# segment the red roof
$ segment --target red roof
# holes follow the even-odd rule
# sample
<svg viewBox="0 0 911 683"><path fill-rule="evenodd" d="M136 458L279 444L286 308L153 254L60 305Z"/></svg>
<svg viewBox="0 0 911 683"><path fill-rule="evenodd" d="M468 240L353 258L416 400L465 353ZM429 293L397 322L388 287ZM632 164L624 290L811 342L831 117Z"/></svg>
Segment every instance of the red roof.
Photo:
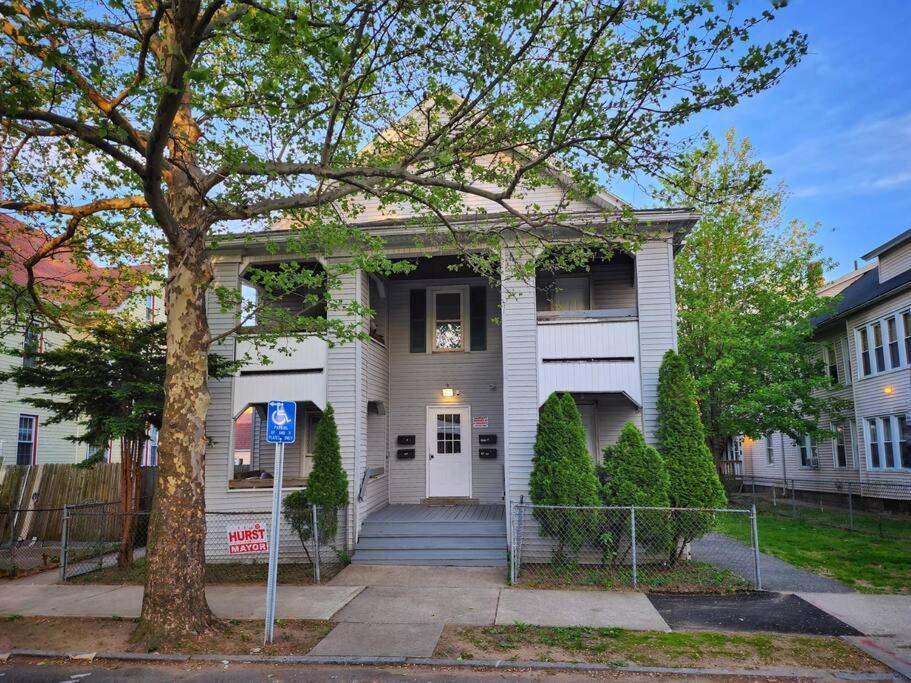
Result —
<svg viewBox="0 0 911 683"><path fill-rule="evenodd" d="M64 245L40 260L33 269L36 284L48 299L61 303L74 303L79 302L113 310L126 299L136 286L123 276L121 270L98 266L87 256L71 245ZM24 262L54 237L41 230L29 227L8 214L0 213L0 270L10 273L15 284L22 287L27 286L28 276ZM140 266L144 271L148 267Z"/></svg>
<svg viewBox="0 0 911 683"><path fill-rule="evenodd" d="M235 442L234 446L235 450L245 451L251 450L252 436L252 422L253 410L248 408L235 420Z"/></svg>

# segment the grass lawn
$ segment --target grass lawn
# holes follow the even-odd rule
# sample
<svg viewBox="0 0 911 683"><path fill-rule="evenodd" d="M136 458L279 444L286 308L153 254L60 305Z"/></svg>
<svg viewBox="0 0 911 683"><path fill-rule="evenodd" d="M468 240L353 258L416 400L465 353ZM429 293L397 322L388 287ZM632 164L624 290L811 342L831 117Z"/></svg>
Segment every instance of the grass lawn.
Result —
<svg viewBox="0 0 911 683"><path fill-rule="evenodd" d="M670 633L629 631L614 628L546 627L518 624L510 626L466 627L446 625L434 656L473 659L576 661L625 665L687 667L754 668L767 666L854 671L883 671L882 666L844 641L834 637L800 636L760 633L677 632Z"/></svg>
<svg viewBox="0 0 911 683"><path fill-rule="evenodd" d="M268 564L231 563L229 564L206 564L206 583L211 584L254 583L266 584ZM126 584L141 585L145 583L145 559L135 560L133 567L121 568L116 566L108 567L71 578L67 583L78 584L93 584L116 585ZM277 579L279 584L305 585L315 583L311 565L305 564L279 564ZM321 567L321 580L326 581L340 571L343 565L338 564Z"/></svg>
<svg viewBox="0 0 911 683"><path fill-rule="evenodd" d="M870 593L911 593L911 538L882 538L876 535L813 524L813 517L791 518L760 512L757 521L761 550L795 565L838 580L859 591ZM746 543L750 542L748 527L719 517L717 530Z"/></svg>
<svg viewBox="0 0 911 683"><path fill-rule="evenodd" d="M751 584L741 577L726 569L720 569L704 562L682 561L672 568L647 565L639 566L637 576L638 590L677 593L705 592L724 593L751 589ZM630 566L609 567L578 565L563 568L551 565L523 563L519 576L518 586L529 588L615 590L633 590Z"/></svg>

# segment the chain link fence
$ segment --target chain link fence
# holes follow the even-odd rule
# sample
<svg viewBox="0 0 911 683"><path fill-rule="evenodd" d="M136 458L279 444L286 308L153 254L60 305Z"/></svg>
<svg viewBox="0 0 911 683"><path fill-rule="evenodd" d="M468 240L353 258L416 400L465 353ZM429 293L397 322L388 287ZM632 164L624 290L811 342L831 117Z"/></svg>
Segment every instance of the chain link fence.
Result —
<svg viewBox="0 0 911 683"><path fill-rule="evenodd" d="M113 509L102 505L69 506L65 517L61 569L61 580L85 583L143 583L145 578L145 552L148 535L149 513L144 512L128 515L119 512L115 503ZM280 525L278 582L290 584L318 583L332 577L350 562L347 542L347 508L326 511L311 505L291 522L283 516ZM270 512L206 512L206 581L211 584L242 583L265 583L267 575L270 520ZM134 526L133 543L122 557L122 533L125 522Z"/></svg>
<svg viewBox="0 0 911 683"><path fill-rule="evenodd" d="M511 506L512 542L510 553L511 583L540 588L585 587L616 590L625 589L661 592L727 592L762 588L755 514L752 509L694 509L651 507L594 507L542 506L514 502ZM744 530L753 543L747 546L718 531L735 532Z"/></svg>
<svg viewBox="0 0 911 683"><path fill-rule="evenodd" d="M814 526L845 529L882 538L911 540L911 485L882 482L855 482L827 479L776 478L743 476L736 479L727 479L725 483L731 499L739 504L755 505L760 513L792 518Z"/></svg>
<svg viewBox="0 0 911 683"><path fill-rule="evenodd" d="M14 577L55 568L59 565L61 550L61 532L63 513L63 508L10 508L0 509L0 577Z"/></svg>

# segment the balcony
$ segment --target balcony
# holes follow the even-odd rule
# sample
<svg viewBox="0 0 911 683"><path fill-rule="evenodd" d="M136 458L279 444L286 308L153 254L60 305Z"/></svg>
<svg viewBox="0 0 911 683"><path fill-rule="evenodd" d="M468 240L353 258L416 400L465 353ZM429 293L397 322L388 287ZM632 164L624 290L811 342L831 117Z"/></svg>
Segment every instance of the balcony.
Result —
<svg viewBox="0 0 911 683"><path fill-rule="evenodd" d="M637 405L641 405L641 387L639 363L639 340L638 319L617 315L617 311L575 311L576 315L541 316L538 322L538 400L541 405L553 391L580 393L615 393L624 394Z"/></svg>
<svg viewBox="0 0 911 683"><path fill-rule="evenodd" d="M236 417L248 405L279 399L299 402L310 401L321 409L326 407L326 364L328 345L326 341L316 338L308 338L300 341L289 338L280 339L278 349L267 352L269 363L261 361L252 337L236 338L235 359L241 359L248 355L251 359L240 369L235 378L233 413Z"/></svg>

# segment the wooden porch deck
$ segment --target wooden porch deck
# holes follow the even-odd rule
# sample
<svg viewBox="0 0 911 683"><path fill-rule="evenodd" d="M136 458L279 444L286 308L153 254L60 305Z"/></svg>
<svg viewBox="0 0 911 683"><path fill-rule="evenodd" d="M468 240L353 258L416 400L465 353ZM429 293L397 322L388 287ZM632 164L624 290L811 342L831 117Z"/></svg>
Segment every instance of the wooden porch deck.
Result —
<svg viewBox="0 0 911 683"><path fill-rule="evenodd" d="M480 522L505 520L505 505L457 505L445 506L414 504L392 504L370 514L367 519L371 522L421 522L425 523L442 522Z"/></svg>

